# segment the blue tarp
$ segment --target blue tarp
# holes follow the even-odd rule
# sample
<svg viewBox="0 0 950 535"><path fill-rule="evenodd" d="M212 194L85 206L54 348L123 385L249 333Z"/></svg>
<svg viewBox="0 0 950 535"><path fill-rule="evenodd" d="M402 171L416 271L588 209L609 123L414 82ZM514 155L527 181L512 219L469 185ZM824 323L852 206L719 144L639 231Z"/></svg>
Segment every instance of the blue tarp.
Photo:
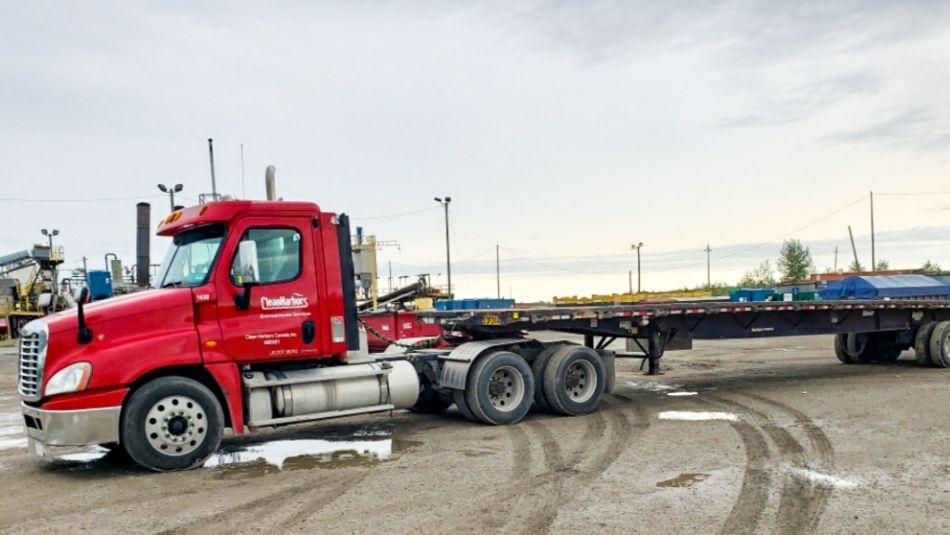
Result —
<svg viewBox="0 0 950 535"><path fill-rule="evenodd" d="M827 287L821 290L822 299L834 300L847 299L873 299L917 297L921 298L950 297L950 285L941 282L931 277L922 275L900 275L898 276L853 276L842 280L829 283Z"/></svg>

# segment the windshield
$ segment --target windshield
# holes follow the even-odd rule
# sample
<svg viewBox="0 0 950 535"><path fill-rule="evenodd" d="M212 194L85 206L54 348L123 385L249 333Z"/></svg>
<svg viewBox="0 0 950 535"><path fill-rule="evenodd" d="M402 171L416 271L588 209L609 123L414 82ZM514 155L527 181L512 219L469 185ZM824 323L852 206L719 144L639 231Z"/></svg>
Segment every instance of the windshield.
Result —
<svg viewBox="0 0 950 535"><path fill-rule="evenodd" d="M223 225L209 225L185 231L173 237L173 241L166 253L155 281L155 287L160 288L186 286L197 286L203 284L207 278L226 230Z"/></svg>

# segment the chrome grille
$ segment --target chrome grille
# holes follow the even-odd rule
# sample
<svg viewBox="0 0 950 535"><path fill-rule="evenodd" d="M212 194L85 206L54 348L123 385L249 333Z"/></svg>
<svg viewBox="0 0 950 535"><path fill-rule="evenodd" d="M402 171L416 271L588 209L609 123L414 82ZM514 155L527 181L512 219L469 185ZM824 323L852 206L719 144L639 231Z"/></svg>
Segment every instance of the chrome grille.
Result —
<svg viewBox="0 0 950 535"><path fill-rule="evenodd" d="M42 379L42 371L44 362L46 341L40 332L23 332L20 337L19 354L19 371L18 390L23 398L29 400L39 399Z"/></svg>

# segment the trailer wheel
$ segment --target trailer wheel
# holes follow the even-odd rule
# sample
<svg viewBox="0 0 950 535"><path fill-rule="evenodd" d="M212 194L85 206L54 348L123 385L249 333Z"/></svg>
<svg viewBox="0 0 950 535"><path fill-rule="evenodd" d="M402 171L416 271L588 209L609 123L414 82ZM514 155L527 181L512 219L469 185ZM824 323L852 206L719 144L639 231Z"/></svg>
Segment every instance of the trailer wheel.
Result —
<svg viewBox="0 0 950 535"><path fill-rule="evenodd" d="M565 346L556 352L549 361L545 370L543 387L546 398L552 410L560 414L573 416L592 412L597 406L606 386L606 370L601 358L594 350L581 346Z"/></svg>
<svg viewBox="0 0 950 535"><path fill-rule="evenodd" d="M544 372L551 356L564 346L555 345L546 348L539 353L532 362L531 367L535 383L534 405L542 411L551 411L550 406L544 396L544 390L542 386L544 381Z"/></svg>
<svg viewBox="0 0 950 535"><path fill-rule="evenodd" d="M142 386L131 395L123 411L120 427L121 442L132 459L141 466L156 471L172 471L196 468L215 451L220 444L224 419L222 409L214 395L207 387L191 379L175 376L158 378Z"/></svg>
<svg viewBox="0 0 950 535"><path fill-rule="evenodd" d="M834 348L835 354L839 361L845 364L853 364L853 362L847 351L847 334L836 334L834 341Z"/></svg>
<svg viewBox="0 0 950 535"><path fill-rule="evenodd" d="M950 367L950 322L945 321L937 324L932 333L930 339L930 353L932 362L936 367L946 368Z"/></svg>
<svg viewBox="0 0 950 535"><path fill-rule="evenodd" d="M845 363L859 364L865 364L871 362L874 357L874 348L871 342L870 337L867 333L847 333L837 335L835 340L836 346L836 354L841 361L845 362L842 357L843 356L849 360Z"/></svg>
<svg viewBox="0 0 950 535"><path fill-rule="evenodd" d="M533 402L535 386L531 368L521 356L507 351L497 351L480 358L469 372L464 396L470 412L480 421L494 425L506 425L518 422L528 413Z"/></svg>
<svg viewBox="0 0 950 535"><path fill-rule="evenodd" d="M930 350L930 340L936 326L937 322L928 322L919 327L915 337L914 348L918 364L922 366L933 366Z"/></svg>

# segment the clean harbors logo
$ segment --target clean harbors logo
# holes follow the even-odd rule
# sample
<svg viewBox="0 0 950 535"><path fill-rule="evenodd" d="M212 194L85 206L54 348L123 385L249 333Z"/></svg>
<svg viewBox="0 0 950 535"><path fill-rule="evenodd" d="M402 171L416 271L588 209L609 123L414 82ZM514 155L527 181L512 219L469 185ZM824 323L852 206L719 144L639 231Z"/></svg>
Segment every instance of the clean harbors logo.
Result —
<svg viewBox="0 0 950 535"><path fill-rule="evenodd" d="M294 293L289 296L267 297L260 297L262 310L280 310L301 309L309 307L308 297L298 293Z"/></svg>

